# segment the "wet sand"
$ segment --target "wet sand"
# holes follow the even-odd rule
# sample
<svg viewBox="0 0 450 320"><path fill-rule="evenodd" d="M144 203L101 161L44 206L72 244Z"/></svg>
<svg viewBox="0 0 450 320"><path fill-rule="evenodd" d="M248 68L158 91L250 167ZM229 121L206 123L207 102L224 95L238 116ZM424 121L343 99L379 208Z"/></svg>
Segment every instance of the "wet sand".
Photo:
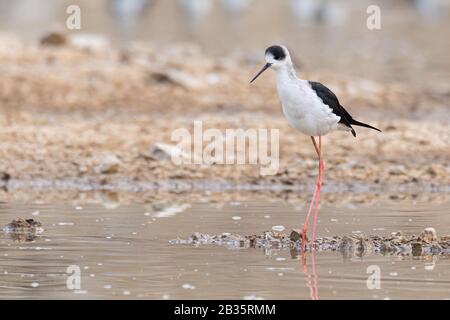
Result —
<svg viewBox="0 0 450 320"><path fill-rule="evenodd" d="M309 139L288 126L282 114L274 86L274 75L268 73L252 86L247 82L259 68L262 57L211 58L194 47L180 46L156 50L149 45L133 46L124 51L99 43L87 46L67 40L62 46L24 44L13 37L1 36L0 41L0 67L2 74L0 81L0 185L7 190L39 189L52 184L69 190L104 189L111 191L152 191L160 188L173 191L186 184L189 191L238 189L248 185L250 189L269 189L274 186L294 190L309 188L317 175L316 161ZM324 82L336 92L342 102L355 117L383 129L383 134L358 127L356 139L346 132L337 132L325 138L326 188L335 191L356 190L363 191L379 190L404 191L408 193L448 192L450 185L450 139L448 107L450 84L423 83L420 87L409 83L389 82L330 74L323 70L302 73L303 77ZM192 130L194 120L202 120L205 128L278 128L280 132L280 164L278 174L271 176L261 176L259 165L218 165L206 166L190 165L178 166L167 160L159 159L151 153L151 147L158 143L171 143L170 136L175 129L183 127ZM7 192L0 192L1 200L11 199ZM112 159L114 163L110 168L107 162Z"/></svg>

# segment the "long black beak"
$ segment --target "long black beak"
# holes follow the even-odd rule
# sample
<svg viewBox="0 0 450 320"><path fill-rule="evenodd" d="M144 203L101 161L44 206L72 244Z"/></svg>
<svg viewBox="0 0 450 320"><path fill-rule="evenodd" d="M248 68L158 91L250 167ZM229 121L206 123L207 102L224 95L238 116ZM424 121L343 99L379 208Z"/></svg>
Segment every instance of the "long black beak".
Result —
<svg viewBox="0 0 450 320"><path fill-rule="evenodd" d="M270 63L266 63L263 67L250 82L251 83L255 80L266 70L270 67L271 67L272 64Z"/></svg>

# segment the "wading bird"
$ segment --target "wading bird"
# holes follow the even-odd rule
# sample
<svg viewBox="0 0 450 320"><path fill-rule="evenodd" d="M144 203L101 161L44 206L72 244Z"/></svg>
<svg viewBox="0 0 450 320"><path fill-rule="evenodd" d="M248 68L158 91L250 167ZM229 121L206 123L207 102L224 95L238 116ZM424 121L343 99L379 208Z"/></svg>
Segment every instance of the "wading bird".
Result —
<svg viewBox="0 0 450 320"><path fill-rule="evenodd" d="M356 120L345 110L334 93L321 83L300 79L296 75L289 52L286 47L279 45L275 45L266 49L265 54L265 59L266 63L263 67L250 82L251 83L257 78L266 70L270 68L276 71L277 81L277 89L283 112L289 124L293 127L306 135L310 136L319 159L319 172L315 188L302 230L302 252L306 251L306 236L309 219L314 206L314 215L310 247L313 251L315 236L318 208L324 171L324 163L322 153L322 136L336 130L343 130L351 132L356 138L356 132L352 126L359 126L381 131L374 127ZM318 145L316 142L315 137L318 137Z"/></svg>

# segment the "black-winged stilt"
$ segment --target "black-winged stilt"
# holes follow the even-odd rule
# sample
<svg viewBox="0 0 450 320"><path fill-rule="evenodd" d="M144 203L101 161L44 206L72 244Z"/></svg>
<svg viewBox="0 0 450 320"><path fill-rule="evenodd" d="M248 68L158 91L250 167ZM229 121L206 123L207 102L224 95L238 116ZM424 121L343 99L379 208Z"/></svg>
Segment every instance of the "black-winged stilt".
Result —
<svg viewBox="0 0 450 320"><path fill-rule="evenodd" d="M296 75L289 52L286 47L279 45L275 45L266 49L265 54L265 59L266 63L263 67L250 82L251 83L257 78L266 70L270 68L276 70L277 80L277 89L283 112L291 126L303 133L310 136L315 149L319 158L319 172L315 188L302 230L302 251L305 252L306 248L306 235L310 216L314 206L314 215L310 247L312 251L314 247L315 234L319 202L324 170L324 163L322 153L322 136L336 130L343 130L351 132L356 137L356 133L352 126L360 126L380 131L380 130L367 124L355 120L343 107L334 93L321 83L300 79ZM319 141L317 145L315 138L313 138L318 136Z"/></svg>

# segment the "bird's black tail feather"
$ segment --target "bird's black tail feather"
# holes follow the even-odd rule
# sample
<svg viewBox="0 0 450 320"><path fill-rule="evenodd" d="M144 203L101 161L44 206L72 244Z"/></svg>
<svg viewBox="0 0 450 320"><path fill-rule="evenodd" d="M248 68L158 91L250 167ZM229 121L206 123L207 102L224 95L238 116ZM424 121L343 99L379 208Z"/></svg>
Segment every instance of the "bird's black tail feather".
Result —
<svg viewBox="0 0 450 320"><path fill-rule="evenodd" d="M353 119L351 119L351 125L359 126L368 128L381 132L381 130L372 126L358 121Z"/></svg>

